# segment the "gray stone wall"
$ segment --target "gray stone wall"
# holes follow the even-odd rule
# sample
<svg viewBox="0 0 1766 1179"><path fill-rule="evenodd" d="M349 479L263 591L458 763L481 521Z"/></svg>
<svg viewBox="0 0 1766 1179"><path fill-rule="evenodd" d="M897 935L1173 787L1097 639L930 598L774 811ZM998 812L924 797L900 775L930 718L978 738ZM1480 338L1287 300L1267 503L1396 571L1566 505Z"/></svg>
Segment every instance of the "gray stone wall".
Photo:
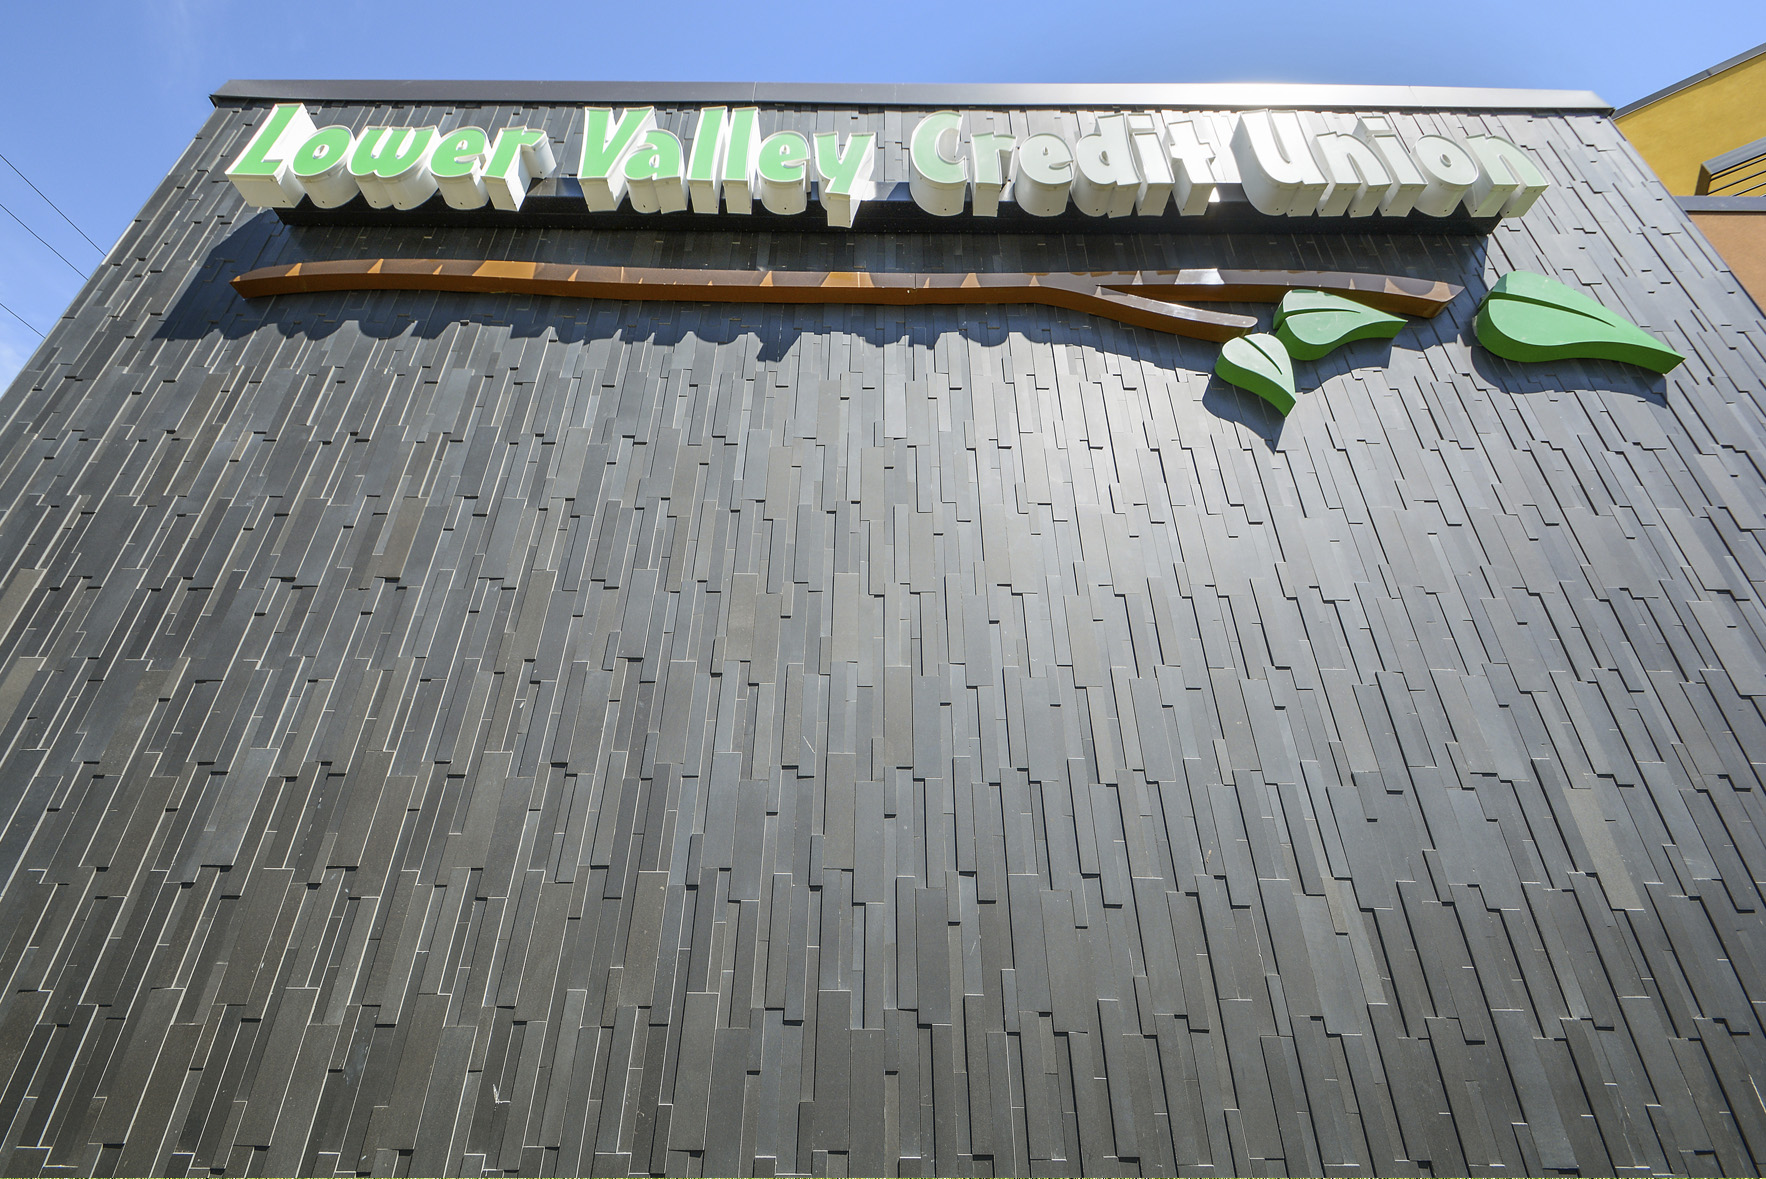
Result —
<svg viewBox="0 0 1766 1179"><path fill-rule="evenodd" d="M1531 148L1557 184L1529 214L1492 235L913 235L295 228L243 206L219 174L263 108L218 110L0 406L0 1170L8 1174L955 1174L1756 1173L1766 1152L1761 889L1766 876L1765 323L1726 269L1602 117L1397 116L1403 130L1499 131ZM1208 375L1218 348L1049 309L740 308L399 292L240 300L225 280L261 264L384 255L747 267L1051 270L1226 266L1367 270L1449 280L1469 289L1442 317L1301 367L1301 402L1287 420ZM1471 343L1471 315L1490 281L1518 267L1572 282L1689 355L1668 379L1608 363L1512 366ZM399 111L397 121L548 122L569 161L576 110ZM896 177L903 115L820 112L802 126L881 124ZM388 110L325 112L364 125Z"/></svg>

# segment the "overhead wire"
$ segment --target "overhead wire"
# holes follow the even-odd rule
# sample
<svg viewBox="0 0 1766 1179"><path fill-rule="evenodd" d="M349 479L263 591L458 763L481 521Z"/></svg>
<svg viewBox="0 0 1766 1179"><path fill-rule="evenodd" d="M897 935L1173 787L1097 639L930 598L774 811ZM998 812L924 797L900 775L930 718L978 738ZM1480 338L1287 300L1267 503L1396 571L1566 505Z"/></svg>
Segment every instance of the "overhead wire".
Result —
<svg viewBox="0 0 1766 1179"><path fill-rule="evenodd" d="M102 255L104 251L58 206L3 154L0 159L16 174L90 245ZM0 202L0 208L34 238L83 279L89 276L26 223L6 205ZM40 338L46 338L44 333L18 313L1 301L0 308Z"/></svg>
<svg viewBox="0 0 1766 1179"><path fill-rule="evenodd" d="M27 176L4 155L0 153L0 160L18 176L83 238L103 256L105 250L100 246Z"/></svg>
<svg viewBox="0 0 1766 1179"><path fill-rule="evenodd" d="M0 303L0 310L4 310L40 338L44 338L44 333L37 328L9 307L3 303Z"/></svg>
<svg viewBox="0 0 1766 1179"><path fill-rule="evenodd" d="M40 235L33 230L7 206L0 204L0 211L3 211L61 260L72 270L83 279L89 277L87 272L82 270Z"/></svg>

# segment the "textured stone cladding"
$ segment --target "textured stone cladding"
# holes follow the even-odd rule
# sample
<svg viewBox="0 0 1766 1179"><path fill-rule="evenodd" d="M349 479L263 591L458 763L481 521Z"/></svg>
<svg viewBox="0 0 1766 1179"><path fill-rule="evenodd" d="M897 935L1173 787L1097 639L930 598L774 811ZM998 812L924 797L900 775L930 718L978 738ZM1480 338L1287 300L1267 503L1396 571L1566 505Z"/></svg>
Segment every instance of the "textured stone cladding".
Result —
<svg viewBox="0 0 1766 1179"><path fill-rule="evenodd" d="M6 396L0 442L0 1170L7 1174L1329 1174L1754 1173L1766 1159L1766 953L1759 882L1766 879L1766 551L1766 325L1730 274L1603 117L1395 115L1403 133L1496 131L1529 147L1556 184L1530 213L1490 235L995 236L294 228L243 206L220 174L263 112L218 110ZM1219 348L1051 309L741 308L407 292L239 299L225 280L260 264L386 255L730 267L1031 270L1230 266L1386 271L1465 284L1446 314L1300 367L1300 404L1286 420L1208 375ZM1477 298L1517 267L1570 282L1689 355L1667 379L1606 362L1513 366L1470 342ZM573 161L580 110L324 110L318 122L547 122ZM801 127L878 126L897 170L906 115L799 112Z"/></svg>

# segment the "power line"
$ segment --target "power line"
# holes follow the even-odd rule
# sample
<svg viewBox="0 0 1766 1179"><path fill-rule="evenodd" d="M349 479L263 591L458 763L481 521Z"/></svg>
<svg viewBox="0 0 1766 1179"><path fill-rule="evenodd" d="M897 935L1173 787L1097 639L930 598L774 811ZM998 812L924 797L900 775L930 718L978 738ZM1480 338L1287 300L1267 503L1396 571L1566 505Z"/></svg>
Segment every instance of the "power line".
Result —
<svg viewBox="0 0 1766 1179"><path fill-rule="evenodd" d="M3 303L0 303L0 310L4 310L41 338L44 338L44 333L37 329L21 316Z"/></svg>
<svg viewBox="0 0 1766 1179"><path fill-rule="evenodd" d="M88 277L87 273L81 270L32 229L9 208L0 203L0 211L3 211L66 264L78 275L83 279Z"/></svg>
<svg viewBox="0 0 1766 1179"><path fill-rule="evenodd" d="M106 252L88 235L14 164L1 153L0 161L5 163L16 174L72 227L91 245L102 255Z"/></svg>

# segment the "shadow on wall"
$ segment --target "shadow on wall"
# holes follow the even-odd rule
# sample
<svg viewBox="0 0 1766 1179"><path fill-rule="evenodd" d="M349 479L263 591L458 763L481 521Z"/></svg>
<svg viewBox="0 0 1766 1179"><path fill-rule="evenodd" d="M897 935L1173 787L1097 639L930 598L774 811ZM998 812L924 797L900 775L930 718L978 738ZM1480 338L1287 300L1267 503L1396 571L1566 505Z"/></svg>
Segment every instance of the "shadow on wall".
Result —
<svg viewBox="0 0 1766 1179"><path fill-rule="evenodd" d="M1353 371L1389 367L1393 346L1424 351L1439 342L1464 345L1474 372L1493 387L1514 394L1590 389L1626 392L1665 405L1665 379L1621 364L1571 361L1549 366L1520 366L1490 355L1476 344L1472 320L1485 291L1486 239L1453 235L1429 239L1427 256L1441 261L1441 272L1417 273L1415 235L1244 236L1027 235L677 234L666 237L630 230L534 230L514 239L499 231L448 229L375 229L370 247L358 227L298 227L263 211L246 219L212 248L167 311L156 337L190 341L217 332L232 340L270 328L287 338L326 339L347 328L368 339L435 338L459 322L507 327L514 338L548 337L564 344L616 337L670 347L688 338L717 345L754 337L756 364L782 361L805 334L829 327L880 346L897 342L930 349L951 332L989 348L1006 345L1015 334L1033 343L1060 343L1115 352L1174 371L1211 372L1219 345L1035 306L943 307L811 306L659 303L654 306L542 297L439 292L367 291L244 299L228 285L232 277L259 266L364 255L399 257L524 257L602 265L700 265L710 268L841 268L891 270L1113 270L1200 267L1351 269L1454 281L1467 290L1436 320L1413 320L1395 341L1373 340L1346 345L1321 360L1295 366L1302 402L1328 381ZM1201 401L1208 413L1258 434L1272 450L1279 447L1285 419L1259 398L1211 376ZM1211 304L1258 317L1266 331L1274 308L1256 304Z"/></svg>
<svg viewBox="0 0 1766 1179"><path fill-rule="evenodd" d="M1219 419L1238 422L1262 436L1269 451L1280 450L1287 423L1298 414L1302 422L1323 412L1314 405L1328 383L1360 370L1389 368L1396 340L1383 338L1352 342L1341 346L1317 361L1294 361L1296 405L1287 417L1277 413L1269 403L1217 377L1211 377L1202 405ZM1420 350L1438 342L1433 337L1412 335L1405 339L1408 350ZM1415 320L1404 330L1408 333L1428 332L1429 321ZM1240 406L1238 402L1249 402L1249 409Z"/></svg>
<svg viewBox="0 0 1766 1179"><path fill-rule="evenodd" d="M1656 406L1667 407L1668 377L1638 366L1603 360L1563 360L1545 364L1522 364L1494 355L1477 343L1473 322L1474 302L1464 318L1459 337L1469 351L1473 371L1479 379L1504 392L1516 395L1588 391L1601 391L1631 394Z"/></svg>
<svg viewBox="0 0 1766 1179"><path fill-rule="evenodd" d="M549 334L564 342L611 335L619 328L640 328L655 344L676 344L690 331L698 338L718 343L780 324L790 336L825 326L873 338L893 327L894 339L929 345L951 330L985 345L1003 344L1013 332L1072 332L1073 342L1101 346L1108 329L1081 315L1071 324L1049 310L1002 303L996 307L902 308L660 302L653 306L538 296L406 291L362 291L244 300L231 289L229 280L256 267L353 257L541 259L558 264L697 267L709 269L847 269L879 271L1106 270L1214 265L1211 256L1149 259L1133 238L1095 240L1075 235L1037 239L1028 251L1022 242L961 235L749 234L676 233L665 239L631 230L526 230L517 242L505 233L455 229L375 229L370 245L359 228L286 226L268 212L248 218L209 251L168 311L156 336L163 339L200 339L215 332L234 340L271 326L287 337L328 338L346 324L372 340L412 334L431 339L456 322L506 325L516 339ZM1268 315L1271 308L1254 304L1243 311Z"/></svg>

